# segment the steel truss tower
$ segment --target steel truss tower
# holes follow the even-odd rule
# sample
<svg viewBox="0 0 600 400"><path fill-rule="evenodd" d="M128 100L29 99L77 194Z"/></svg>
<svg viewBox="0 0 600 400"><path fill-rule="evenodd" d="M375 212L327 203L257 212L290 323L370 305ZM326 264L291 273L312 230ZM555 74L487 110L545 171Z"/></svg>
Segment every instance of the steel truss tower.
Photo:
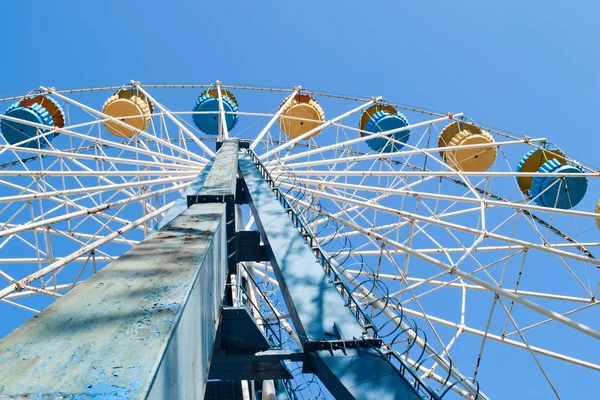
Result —
<svg viewBox="0 0 600 400"><path fill-rule="evenodd" d="M302 220L279 192L266 169L250 149L240 148L238 140L223 141L217 153L148 238L57 301L40 314L6 337L0 348L0 398L73 399L283 399L291 395L284 384L291 376L285 360L302 363L303 371L315 373L336 399L434 399L438 398L394 353L386 351L371 322L336 273L330 260L313 238ZM283 350L272 327L261 320L256 299L247 290L252 278L244 265L251 261L269 261L274 270L300 346L297 350ZM260 231L246 231L236 225L236 213L247 203Z"/></svg>

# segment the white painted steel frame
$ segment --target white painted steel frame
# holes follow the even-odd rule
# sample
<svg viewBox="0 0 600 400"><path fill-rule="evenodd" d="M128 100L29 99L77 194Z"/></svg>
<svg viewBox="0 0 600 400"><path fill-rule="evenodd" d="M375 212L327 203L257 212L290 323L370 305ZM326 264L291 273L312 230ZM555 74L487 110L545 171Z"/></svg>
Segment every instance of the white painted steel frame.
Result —
<svg viewBox="0 0 600 400"><path fill-rule="evenodd" d="M461 261L483 252L532 249L555 256L560 260L568 258L590 264L596 264L596 260L565 251L579 246L598 247L600 243L591 241L578 243L550 243L542 245L497 234L485 228L485 213L483 209L504 208L515 210L524 210L551 214L550 221L556 216L584 217L592 220L600 216L592 212L541 207L530 203L491 200L479 194L474 190L479 184L472 183L469 178L514 178L518 176L541 176L538 172L528 173L493 171L478 173L454 171L439 159L438 152L443 149L433 147L423 148L421 142L415 146L407 143L408 150L387 154L352 154L346 150L352 146L368 140L369 136L339 141L333 145L319 146L315 140L311 139L305 151L295 151L279 157L285 150L302 143L303 137L276 145L266 134L280 114L280 110L276 113L238 112L238 116L270 116L269 122L251 142L251 147L255 149L260 142L265 141L271 148L261 155L275 174L285 174L308 186L306 191L340 208L340 212L332 215L341 223L353 229L352 235L370 238L353 253L371 257L382 253L377 243L382 241L393 247L385 250L383 257L402 256L424 259L433 265L443 266L442 273L425 278L417 278L408 273L395 275L382 273L377 274L377 278L405 282L406 286L396 293L407 294L417 288L428 286L438 290L446 288L459 289L464 293L471 291L497 293L513 302L520 303L526 297L578 303L582 306L560 315L550 314L546 320L527 326L518 326L511 313L512 305L499 303L507 315L507 321L512 320L516 328L504 337L432 315L426 315L418 306L420 295L407 298L407 313L424 319L428 322L455 328L457 332L454 338L444 346L449 349L463 332L469 333L530 351L535 360L534 353L546 355L560 360L598 370L598 365L529 345L526 341L518 342L508 338L550 321L573 322L565 316L594 306L598 303L593 296L589 298L556 293L551 291L541 292L505 287L505 291L515 296L511 297L504 292L499 292L495 286L489 287L460 275L461 269L452 267L460 265ZM140 136L164 146L170 153L151 150L143 143L140 147L85 135L74 130L97 126L100 130L102 122L111 121L123 126L127 125L65 95L76 91L58 91L42 88L46 92L98 117L95 121L54 128L36 138L58 132L79 140L108 146L152 159L151 161L122 157L107 156L100 147L98 154L93 155L56 150L51 144L49 150L27 149L12 145L1 145L0 154L17 151L40 156L58 156L73 162L73 166L84 170L45 170L41 168L35 170L15 171L4 170L0 172L0 178L24 177L41 179L75 177L97 177L107 185L90 186L77 180L79 186L74 188L21 186L21 194L0 197L0 203L53 200L54 196L64 197L65 203L79 211L67 213L66 218L34 219L28 226L32 229L24 229L16 225L4 222L0 235L30 243L19 235L27 230L41 235L51 234L66 237L68 232L44 228L54 222L67 221L82 215L85 210L91 209L93 214L111 221L117 221L132 229L138 229L146 222L158 216L167 205L152 208L145 201L166 192L151 192L146 197L133 189L154 185L172 185L169 190L177 191L186 186L184 182L193 178L206 162L206 158L187 149L185 140L179 143L141 131L137 132ZM454 230L472 234L477 240L465 247L450 247L442 249L444 254L460 253L461 257L458 262L433 264L431 257L425 256L440 253L440 248L415 248L410 241L392 241L388 236L408 225L414 235L427 235L428 226L439 226L450 232ZM177 85L136 85L161 112L156 114L166 126L165 117L198 146L210 157L214 153L177 117L192 114L188 112L171 112L146 91L151 88L172 87ZM434 178L444 176L457 177L467 185L468 191L462 196L444 194L441 188L438 192L412 189L420 183L408 183L408 177ZM42 243L29 244L38 249L38 257L0 258L0 265L14 263L33 264L52 261L55 268L67 259L80 263L86 262L85 254L51 257L42 250ZM440 171L407 171L404 166L387 170L386 160L393 158L404 160L413 156L424 156L439 165ZM83 207L70 198L76 195L84 195L87 189L97 196L100 192L116 191L130 198L104 204L98 203L95 208ZM417 204L433 217L424 216L419 212L393 211L377 204L389 196L417 198ZM37 295L56 296L70 285L61 284L38 289L22 282L22 292L12 292L5 296L2 301ZM118 207L123 207L141 201L145 215L140 219L133 221L103 213L102 207L108 204ZM356 133L362 130L339 123L342 119L367 107L373 103L365 99L352 99L361 102L360 106L327 121L316 129L334 129ZM74 238L126 245L136 243L115 232L107 234L80 232L73 232ZM362 215L368 210L376 215L395 214L402 221L385 227L381 224L372 230L365 229L366 218ZM481 229L447 222L440 219L479 211L483 220ZM456 204L473 204L475 208L456 211L429 209L418 198L447 201ZM510 140L493 144L498 148L526 145L538 148L543 139L518 138L499 133ZM462 114L446 115L422 112L437 117L396 131L411 129L429 128L435 124L459 118ZM392 182L378 187L364 185L365 177L373 177L383 180L390 178ZM588 172L584 174L544 174L544 176L583 176L596 179L600 174L584 166ZM157 177L147 181L110 181L108 177ZM505 241L509 245L481 246L480 241L484 237ZM94 170L83 162L97 162L108 165L116 170ZM233 88L225 85L218 85L220 121L225 121L225 113L222 104L221 88ZM372 162L372 167L367 171L351 170L352 164ZM448 282L434 278L450 271L460 277ZM128 170L117 167L127 165L145 168L156 168L157 170ZM456 147L462 149L484 148L490 145L470 145ZM95 257L100 263L110 260L113 256L104 255ZM566 324L571 328L590 334L584 327ZM299 88L292 90L273 90L281 93L296 94ZM230 134L225 126L220 129L224 138ZM366 275L360 271L346 270L351 275ZM308 167L322 167L328 170L301 170ZM396 130L375 135L381 137L392 135ZM187 85L194 88L207 88L211 85ZM39 129L48 129L42 124L29 124ZM3 180L0 184L12 184L17 190L20 186ZM425 374L429 371L419 364L418 369ZM320 185L325 185L328 191L316 190ZM36 311L32 308L14 303L15 306ZM42 210L43 216L56 209ZM377 298L367 300L372 304L377 304ZM111 87L104 90L114 90L120 87ZM317 222L314 226L318 228L323 223ZM185 155L188 159L179 157L175 154ZM12 117L0 116L8 121ZM542 231L538 230L539 236L544 237ZM302 158L306 161L292 162ZM332 170L343 166L343 170ZM45 267L39 271L50 271ZM130 225L140 221L135 227ZM262 273L256 269L257 276Z"/></svg>

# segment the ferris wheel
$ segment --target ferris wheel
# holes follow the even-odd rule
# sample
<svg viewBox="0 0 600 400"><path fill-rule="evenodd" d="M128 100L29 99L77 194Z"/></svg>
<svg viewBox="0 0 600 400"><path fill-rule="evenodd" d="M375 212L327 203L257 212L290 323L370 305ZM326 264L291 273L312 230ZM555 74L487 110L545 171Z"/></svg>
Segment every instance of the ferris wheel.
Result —
<svg viewBox="0 0 600 400"><path fill-rule="evenodd" d="M459 111L443 113L398 104L379 97L353 97L295 88L263 88L217 83L202 85L148 85L133 81L120 86L65 90L43 87L16 97L2 99L0 122L0 337L8 334L161 229L188 206L177 200L193 191L196 181L226 141L236 139L241 152L249 157L280 200L328 274L327 284L335 286L361 322L368 321L368 337L379 338L381 352L404 371L410 382L422 384L423 398L562 398L593 396L597 390L588 383L600 373L600 323L598 317L600 214L598 168L566 153L550 137L520 136L493 129ZM278 347L296 349L302 346L273 264L265 260L240 263L240 289L254 306L254 319L276 325ZM298 361L285 361L293 377L281 384L289 398L329 398L330 394L317 377L304 373ZM260 227L249 205L237 205L236 229L256 232Z"/></svg>

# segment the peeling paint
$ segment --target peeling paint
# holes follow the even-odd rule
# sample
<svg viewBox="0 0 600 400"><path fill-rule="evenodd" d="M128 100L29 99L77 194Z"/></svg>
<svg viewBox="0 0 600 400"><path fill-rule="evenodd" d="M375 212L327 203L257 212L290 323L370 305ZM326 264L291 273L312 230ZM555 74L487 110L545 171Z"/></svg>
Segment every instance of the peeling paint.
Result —
<svg viewBox="0 0 600 400"><path fill-rule="evenodd" d="M181 345L183 339L173 341L186 309L185 305L199 278L204 261L212 250L211 244L219 226L224 223L225 206L221 204L207 204L193 207L194 211L188 210L165 226L165 232L173 237L166 239L151 238L143 242L59 299L40 314L6 337L0 344L0 399L95 399L136 400L146 399L169 349ZM195 338L185 350L186 355L203 354L203 349ZM220 232L218 250L223 264L226 259L224 237ZM182 366L165 372L183 374L192 368ZM192 221L193 212L205 212L207 217ZM214 326L213 310L211 310L210 327ZM195 311L200 301L192 300ZM168 385L179 380L174 375ZM194 239L185 243L185 237ZM204 386L201 379L197 386Z"/></svg>

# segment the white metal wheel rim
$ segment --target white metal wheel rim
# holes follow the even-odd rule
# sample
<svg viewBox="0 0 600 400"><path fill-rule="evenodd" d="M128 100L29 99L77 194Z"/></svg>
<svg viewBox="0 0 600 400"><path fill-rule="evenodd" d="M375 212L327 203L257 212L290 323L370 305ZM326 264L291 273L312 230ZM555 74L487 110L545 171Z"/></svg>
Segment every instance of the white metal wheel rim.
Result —
<svg viewBox="0 0 600 400"><path fill-rule="evenodd" d="M517 175L511 171L503 171L472 174L449 170L436 153L440 150L431 147L426 150L430 164L436 165L439 170L421 171L405 164L423 155L423 143L410 141L406 147L394 155L394 160L402 160L404 164L395 166L379 154L350 152L348 145L365 146L359 139L359 132L354 127L358 112L368 105L368 101L361 101L351 106L326 122L322 133L308 142L308 147L300 140L286 140L274 124L269 133L265 128L265 123L277 116L276 110L271 109L264 112L239 112L243 118L263 118L262 126L253 130L253 138L260 141L252 141L251 145L271 168L274 175L285 173L306 185L306 191L320 198L323 202L335 207L336 201L343 208L330 210L340 223L347 222L346 227L362 234L356 236L366 238L365 233L369 232L387 247L387 255L393 259L399 252L413 251L407 259L436 260L440 272L423 277L408 275L404 288L398 290L404 296L410 295L406 285L413 290L430 286L436 287L447 276L449 271L462 279L457 279L440 290L460 291L464 293L498 293L501 299L507 299L507 303L494 306L499 308L510 307L515 297L547 302L567 302L578 306L570 309L586 312L594 308L598 285L591 286L587 297L583 295L575 296L552 292L547 293L523 290L511 297L509 288L494 289L485 287L465 276L460 276L461 264L479 254L514 251L510 258L536 252L564 263L564 268L589 264L594 268L595 261L574 248L578 244L569 242L559 243L548 234L540 235L550 242L550 246L496 233L493 226L469 226L447 221L457 216L472 215L487 216L493 209L509 209L519 214L514 219L524 218L523 224L534 230L536 224L526 217L522 217L522 211L550 215L550 220L561 218L575 218L595 222L595 213L579 210L546 210L522 198L520 202L514 201L509 203L497 200L489 200L475 188L486 187L477 183L497 179L513 179ZM11 199L13 205L32 200L31 209L36 201L50 202L54 196L79 196L77 200L69 206L78 212L88 211L90 207L83 205L84 193L90 186L50 190L50 180L56 178L62 179L70 174L69 178L83 179L88 171L90 177L102 176L101 182L112 182L108 187L119 190L126 198L128 191L144 185L133 180L121 183L114 183L127 165L137 168L169 168L168 172L154 172L154 177L140 170L133 177L140 180L142 176L166 186L163 191L157 191L160 195L174 192L184 187L182 182L188 182L201 170L203 163L213 154L205 144L204 136L196 136L197 130L189 124L189 112L171 112L168 107L158 106L155 113L151 131L160 119L159 127L170 128L169 136L162 136L159 129L145 135L140 133L142 141L116 139L102 133L101 126L105 116L97 114L87 122L69 123L59 131L61 136L76 140L89 133L88 129L99 131L93 142L94 149L101 152L91 155L73 146L71 150L49 146L48 150L28 150L24 152L40 159L35 161L45 175L26 171L31 164L23 163L3 169L1 173L5 188L18 181L18 167L22 167L24 176L28 178L39 178L34 189L28 188L20 197ZM399 226L412 228L413 234L427 237L431 243L435 243L436 236L427 232L457 232L477 239L468 246L458 240L465 248L461 249L458 245L445 251L441 245L427 249L417 248L415 244L404 241L393 240L394 232L377 238L378 229L371 233L366 221L357 215L355 220L350 220L346 210L352 208L376 215L393 216L401 221L395 226L386 227L391 231ZM600 369L597 365L569 359L563 355L550 353L514 340L521 335L517 330L505 331L503 336L470 326L464 319L464 310L455 321L429 315L425 319L419 307L405 306L404 310L407 314L421 319L421 324L432 324L452 328L458 339L465 333L521 348L538 356L558 357L568 363L575 363L594 370ZM415 202L423 209L431 201L469 204L453 214L452 207L445 212L429 211L430 216L404 209L400 212L384 202L395 197L405 199L420 198ZM5 285L0 288L5 304L7 300L13 302L29 296L56 296L55 289L40 288L36 292L31 285L22 292L12 291L7 295L4 287L10 287L7 281L14 277L1 266L12 261L0 256L0 267ZM55 235L64 237L65 231L59 232L47 231L47 224L34 222L19 227L2 216L4 232L0 231L0 240L12 234L12 240L21 240L18 234L35 229L44 237ZM461 196L440 191L436 193L429 189L417 190L428 182L447 177L460 181L465 185L465 194ZM410 135L423 141L427 137L424 132L443 127L447 117L433 116L425 121L411 124L411 130L422 130L421 136ZM516 146L535 146L541 140L524 138L520 139L498 136L498 142L506 149ZM94 114L93 109L71 98L77 93L56 93L55 96L82 112ZM340 146L340 141L324 144L331 150L315 147L320 135L333 130L346 144ZM598 330L589 331L576 325L559 316L554 316L562 326L597 339ZM156 207L145 204L146 215L132 221L143 223L144 218L150 219L170 202L166 199ZM393 183L396 187L390 188L388 183L381 186L353 183L371 177ZM364 256L372 259L377 256L377 247L370 243L363 249L356 250ZM110 244L135 244L125 235L117 234L110 240ZM92 162L115 166L114 171L102 172L89 168ZM101 153L102 146L110 146L112 150L125 152L127 156L121 158ZM371 165L372 170L366 169L347 171L336 167L346 165ZM128 203L124 197L116 207L133 204L147 194L139 193ZM380 278L389 282L398 282L398 275L381 273ZM318 158L322 154L330 154L336 145L342 151L334 158ZM24 153L14 146L3 146L0 150L7 153ZM380 201L374 203L363 196L374 193L381 197ZM93 215L110 220L115 214L97 212ZM32 198L34 193L51 192L46 199ZM152 96L159 97L158 88L144 87ZM450 339L438 344L437 348L451 346L455 343ZM592 248L599 246L598 241L589 241L582 245ZM124 219L119 222L122 226L129 226L133 219ZM29 244L40 250L43 246L32 239ZM533 322L527 331L534 331L547 323L536 326ZM244 127L238 127L227 135L235 136ZM64 169L68 166L78 166L81 170L68 171ZM434 257L441 254L448 259L445 263ZM74 232L81 239L91 239L83 236L87 232ZM51 169L62 164L63 174ZM349 195L354 190L359 190L362 196ZM495 246L485 245L491 241L502 243ZM186 150L187 145L192 146L200 151ZM23 255L19 260L24 264L26 259L32 259ZM163 146L160 151L147 146ZM590 180L597 175L588 170ZM358 274L356 270L348 269L348 274ZM51 158L57 158L59 164L52 164ZM99 260L107 260L112 256L106 252L105 258ZM518 308L528 303L516 303ZM437 124L432 125L430 120L437 120ZM337 169L327 171L332 165ZM52 146L60 146L53 140ZM282 99L288 95L281 92ZM68 221L76 221L74 216ZM10 200L3 196L6 203ZM574 272L574 278L580 277Z"/></svg>

